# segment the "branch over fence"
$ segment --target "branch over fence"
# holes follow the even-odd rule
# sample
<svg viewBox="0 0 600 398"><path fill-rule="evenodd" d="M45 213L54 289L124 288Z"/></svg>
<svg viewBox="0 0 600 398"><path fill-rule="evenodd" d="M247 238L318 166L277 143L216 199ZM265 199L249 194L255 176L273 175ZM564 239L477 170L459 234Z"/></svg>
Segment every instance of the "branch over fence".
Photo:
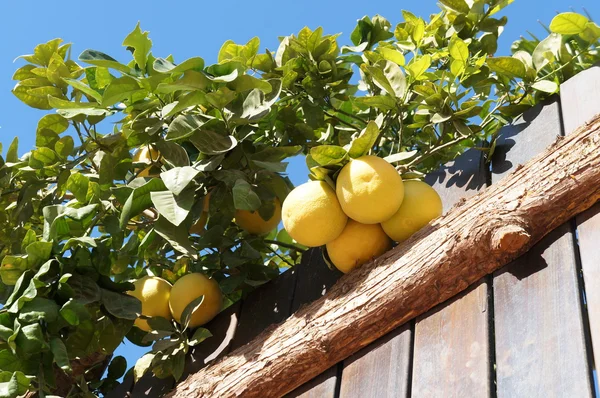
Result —
<svg viewBox="0 0 600 398"><path fill-rule="evenodd" d="M294 389L393 329L462 291L482 277L505 265L523 253L556 227L590 207L600 199L600 115L568 137L558 139L556 143L503 180L468 200L461 202L449 212L388 253L344 276L325 296L300 310L278 326L266 330L250 343L238 349L217 363L191 376L171 393L171 397L217 396L222 397L240 396L263 397L280 396Z"/></svg>

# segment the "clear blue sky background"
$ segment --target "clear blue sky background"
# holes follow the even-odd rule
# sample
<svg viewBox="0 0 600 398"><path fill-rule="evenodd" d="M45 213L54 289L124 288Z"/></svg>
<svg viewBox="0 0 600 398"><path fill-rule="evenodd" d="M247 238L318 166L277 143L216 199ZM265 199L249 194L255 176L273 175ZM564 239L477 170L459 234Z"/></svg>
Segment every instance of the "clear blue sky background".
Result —
<svg viewBox="0 0 600 398"><path fill-rule="evenodd" d="M140 20L142 29L150 31L154 55L164 57L172 53L177 63L195 55L203 57L208 65L216 61L218 51L223 42L229 39L241 44L257 35L261 40L261 47L276 51L279 37L297 32L304 26L315 28L321 25L326 33L343 33L340 43L349 44L349 35L358 19L365 15L380 14L389 19L394 27L401 17L400 10L405 9L424 17L438 10L435 0L407 1L375 0L347 0L343 1L321 0L279 1L186 1L172 0L168 3L155 1L139 2L118 1L106 3L38 0L23 4L15 1L0 2L0 116L0 140L6 148L14 136L19 136L21 154L31 149L35 141L35 128L44 111L29 108L10 93L14 83L11 78L15 69L22 65L23 60L13 61L17 56L31 53L36 44L58 37L72 43L74 59L87 48L102 51L126 63L132 58L120 43ZM508 54L511 43L528 30L542 37L546 34L537 21L549 23L556 12L569 11L569 6L580 12L584 6L596 19L600 21L600 0L517 0L501 14L508 16L509 22L500 40L498 54ZM302 159L292 159L289 171L295 185L305 182L307 178ZM130 367L146 350L125 342L117 351L126 357Z"/></svg>

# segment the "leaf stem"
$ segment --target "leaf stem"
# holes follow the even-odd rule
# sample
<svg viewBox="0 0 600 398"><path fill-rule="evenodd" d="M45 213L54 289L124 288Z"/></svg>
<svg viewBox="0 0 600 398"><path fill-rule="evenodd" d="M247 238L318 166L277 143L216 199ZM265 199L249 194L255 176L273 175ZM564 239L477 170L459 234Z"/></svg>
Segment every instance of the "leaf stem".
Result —
<svg viewBox="0 0 600 398"><path fill-rule="evenodd" d="M301 252L306 252L307 250L308 249L303 249L295 245L282 242L275 240L269 240L265 239L264 242L267 243L271 244L275 244L279 246L294 250Z"/></svg>

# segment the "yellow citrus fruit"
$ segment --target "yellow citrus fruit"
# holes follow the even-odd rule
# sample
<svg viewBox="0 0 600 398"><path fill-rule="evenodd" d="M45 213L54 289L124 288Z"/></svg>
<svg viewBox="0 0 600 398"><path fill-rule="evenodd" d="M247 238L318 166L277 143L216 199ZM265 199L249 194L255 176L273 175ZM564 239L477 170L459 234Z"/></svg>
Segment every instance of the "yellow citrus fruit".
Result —
<svg viewBox="0 0 600 398"><path fill-rule="evenodd" d="M351 161L341 170L336 183L336 191L341 207L348 216L358 222L366 224L374 224L382 222L390 218L398 209L402 202L404 194L403 181L394 167L383 159L376 156L365 156Z"/></svg>
<svg viewBox="0 0 600 398"><path fill-rule="evenodd" d="M205 231L205 227L207 223L208 217L208 208L210 197L210 191L204 198L202 215L201 214L199 219L190 227L189 232L191 234L195 234L202 235Z"/></svg>
<svg viewBox="0 0 600 398"><path fill-rule="evenodd" d="M190 227L189 232L191 234L195 234L202 235L205 231L205 227L207 223L208 217L208 213L204 211L201 214L200 218Z"/></svg>
<svg viewBox="0 0 600 398"><path fill-rule="evenodd" d="M160 157L160 152L152 147L150 146L144 146L134 154L133 159L133 163L143 163L150 164L157 161ZM150 176L150 172L151 166L147 168L138 173L138 177L146 177Z"/></svg>
<svg viewBox="0 0 600 398"><path fill-rule="evenodd" d="M437 192L430 186L424 182L414 180L404 181L405 192L402 204L397 212L388 220L382 223L383 229L390 238L396 241L401 242L407 239L413 234L426 225L432 220L442 215L443 207L441 199Z"/></svg>
<svg viewBox="0 0 600 398"><path fill-rule="evenodd" d="M341 271L346 273L355 268L384 253L391 248L391 241L379 224L363 224L350 219L340 236L326 245L328 255L332 263Z"/></svg>
<svg viewBox="0 0 600 398"><path fill-rule="evenodd" d="M192 313L191 319L189 325L192 328L205 324L215 317L220 311L222 304L222 294L217 282L200 273L192 273L179 278L173 286L169 300L169 306L174 319L178 322L181 322L181 317L186 306L199 297L204 296L203 302L198 309Z"/></svg>
<svg viewBox="0 0 600 398"><path fill-rule="evenodd" d="M128 294L139 299L142 305L141 314L147 316L153 317L158 316L168 319L172 319L171 312L169 308L169 298L172 286L169 282L161 278L153 276L146 276L133 283L135 287L133 291L129 291ZM152 329L145 319L137 318L134 324L139 328L146 331L150 331Z"/></svg>
<svg viewBox="0 0 600 398"><path fill-rule="evenodd" d="M297 187L290 192L284 202L282 210L282 217L284 226L289 235L299 243L306 246L313 247L321 246L337 238L342 232L348 219L342 209L333 189L325 181L310 181Z"/></svg>
<svg viewBox="0 0 600 398"><path fill-rule="evenodd" d="M248 232L255 235L262 235L274 230L281 220L281 205L279 199L276 198L274 202L275 208L272 217L268 220L264 220L260 215L258 211L236 210L235 215L235 223L243 229Z"/></svg>

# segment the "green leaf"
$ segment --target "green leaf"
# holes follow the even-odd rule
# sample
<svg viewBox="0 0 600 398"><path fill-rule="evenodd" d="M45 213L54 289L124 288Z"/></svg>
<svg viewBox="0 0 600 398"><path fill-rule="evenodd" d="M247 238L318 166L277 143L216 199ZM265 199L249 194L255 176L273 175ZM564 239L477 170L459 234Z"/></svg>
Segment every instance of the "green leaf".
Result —
<svg viewBox="0 0 600 398"><path fill-rule="evenodd" d="M30 385L30 381L23 372L17 371L13 373L7 372L2 371L0 375L0 398L16 398L26 393Z"/></svg>
<svg viewBox="0 0 600 398"><path fill-rule="evenodd" d="M232 191L233 193L233 199L235 208L241 210L254 211L258 209L261 205L261 201L259 197L252 189L252 187L249 183L242 179L237 179Z"/></svg>
<svg viewBox="0 0 600 398"><path fill-rule="evenodd" d="M97 246L96 240L94 238L87 236L77 237L68 239L63 248L61 252L64 252L78 246L88 248L96 248Z"/></svg>
<svg viewBox="0 0 600 398"><path fill-rule="evenodd" d="M74 291L74 298L82 304L89 304L100 300L101 296L100 288L98 286L96 282L89 277L77 274L73 274L67 281L68 286Z"/></svg>
<svg viewBox="0 0 600 398"><path fill-rule="evenodd" d="M140 27L140 23L138 22L135 29L124 39L122 45L127 47L133 49L133 56L136 63L140 69L144 70L146 66L147 57L150 50L152 46L152 41L148 37L149 33L148 31L142 32Z"/></svg>
<svg viewBox="0 0 600 398"><path fill-rule="evenodd" d="M61 157L65 159L72 154L74 147L74 139L70 136L65 136L57 141L54 147L56 153Z"/></svg>
<svg viewBox="0 0 600 398"><path fill-rule="evenodd" d="M441 4L454 11L464 14L468 13L470 11L470 7L469 6L465 0L439 0Z"/></svg>
<svg viewBox="0 0 600 398"><path fill-rule="evenodd" d="M82 92L88 96L96 100L98 103L102 102L102 95L98 92L79 80L64 78L63 79L65 82L74 88Z"/></svg>
<svg viewBox="0 0 600 398"><path fill-rule="evenodd" d="M134 78L128 76L125 76L112 80L106 88L103 95L102 102L102 107L107 107L124 100L131 98L132 95L138 93L145 91Z"/></svg>
<svg viewBox="0 0 600 398"><path fill-rule="evenodd" d="M490 16L495 14L500 11L507 6L513 3L516 0L500 0L496 6L492 9L490 11Z"/></svg>
<svg viewBox="0 0 600 398"><path fill-rule="evenodd" d="M535 49L532 55L533 63L537 70L539 71L545 67L550 61L558 57L562 43L562 38L560 34L552 33L538 44Z"/></svg>
<svg viewBox="0 0 600 398"><path fill-rule="evenodd" d="M71 192L80 203L86 203L86 201L89 185L89 179L79 172L75 172L69 176L66 185L66 189Z"/></svg>
<svg viewBox="0 0 600 398"><path fill-rule="evenodd" d="M400 66L404 66L405 64L405 58L403 54L399 51L395 49L391 48L383 47L379 47L377 50L382 56L385 59L395 63L399 65Z"/></svg>
<svg viewBox="0 0 600 398"><path fill-rule="evenodd" d="M153 360L156 354L150 353L144 355L139 359L137 361L134 367L134 381L137 383L141 378L150 368L152 364L152 360Z"/></svg>
<svg viewBox="0 0 600 398"><path fill-rule="evenodd" d="M427 71L431 65L432 60L430 55L425 55L421 57L414 58L410 64L407 68L413 78L417 79Z"/></svg>
<svg viewBox="0 0 600 398"><path fill-rule="evenodd" d="M204 300L204 295L201 295L189 303L184 309L181 316L181 323L184 328L184 330L188 328L193 313L199 309L202 304Z"/></svg>
<svg viewBox="0 0 600 398"><path fill-rule="evenodd" d="M22 326L20 331L15 341L18 348L18 352L21 352L25 354L31 354L39 352L47 345L44 338L44 334L41 327L42 326L38 323Z"/></svg>
<svg viewBox="0 0 600 398"><path fill-rule="evenodd" d="M487 62L491 70L499 74L506 76L510 78L524 78L526 75L526 70L525 66L521 60L516 58L507 56L501 57L492 57L488 58Z"/></svg>
<svg viewBox="0 0 600 398"><path fill-rule="evenodd" d="M405 77L400 67L396 64L390 61L385 60L377 62L374 66L367 66L367 69L373 78L375 84L380 88L389 94L398 98L403 98L407 87Z"/></svg>
<svg viewBox="0 0 600 398"><path fill-rule="evenodd" d="M197 328L192 337L189 341L188 343L190 346L194 346L199 344L208 338L213 336L211 332L207 329L199 327L200 328Z"/></svg>
<svg viewBox="0 0 600 398"><path fill-rule="evenodd" d="M57 160L57 155L52 149L44 147L39 147L41 148L36 149L31 153L30 164L31 166L31 159L33 159L40 162L44 165L49 165L54 164Z"/></svg>
<svg viewBox="0 0 600 398"><path fill-rule="evenodd" d="M311 148L310 153L313 160L318 164L322 166L338 165L343 163L348 158L348 152L343 148L339 146L329 145L322 145L315 147Z"/></svg>
<svg viewBox="0 0 600 398"><path fill-rule="evenodd" d="M469 50L467 44L457 35L455 35L451 38L448 49L450 54L453 59L462 62L463 65L466 65L469 57Z"/></svg>
<svg viewBox="0 0 600 398"><path fill-rule="evenodd" d="M192 70L201 71L204 67L204 60L199 57L195 57L187 60L178 65L176 65L169 61L163 58L157 58L154 62L153 66L155 71L162 73L177 73L184 72L188 70Z"/></svg>
<svg viewBox="0 0 600 398"><path fill-rule="evenodd" d="M192 167L187 166L185 167L177 167L162 173L161 174L161 178L164 182L167 189L173 193L174 195L178 195L182 193L184 189L188 187L190 183L199 173L199 171Z"/></svg>
<svg viewBox="0 0 600 398"><path fill-rule="evenodd" d="M83 303L79 300L75 299L71 299L66 303L63 306L59 311L61 317L67 321L70 325L77 326L82 322L90 319L90 315L87 309Z"/></svg>
<svg viewBox="0 0 600 398"><path fill-rule="evenodd" d="M267 94L271 92L272 88L270 84L266 81L254 77L249 75L240 75L232 82L228 84L228 87L237 92L243 92L252 90L257 89Z"/></svg>
<svg viewBox="0 0 600 398"><path fill-rule="evenodd" d="M237 144L236 138L230 135L223 134L207 129L202 129L195 132L189 139L196 148L201 152L208 155L214 155L227 152L234 148Z"/></svg>
<svg viewBox="0 0 600 398"><path fill-rule="evenodd" d="M127 363L126 359L122 356L115 356L112 360L109 366L107 375L108 379L117 380L122 377L125 373L127 369Z"/></svg>
<svg viewBox="0 0 600 398"><path fill-rule="evenodd" d="M359 136L352 140L350 147L348 151L348 155L352 158L358 158L367 154L376 142L377 138L379 135L379 129L377 125L374 121L370 121L365 129L362 130ZM312 156L312 150L311 153ZM313 157L314 160L314 154Z"/></svg>
<svg viewBox="0 0 600 398"><path fill-rule="evenodd" d="M582 33L586 28L589 21L586 17L580 14L573 12L567 12L556 15L551 22L549 27L552 32L565 35L574 35Z"/></svg>
<svg viewBox="0 0 600 398"><path fill-rule="evenodd" d="M26 302L21 309L18 315L18 319L25 324L36 322L43 320L47 323L53 322L57 319L59 308L55 301L40 297L35 297L32 301Z"/></svg>
<svg viewBox="0 0 600 398"><path fill-rule="evenodd" d="M303 148L299 145L295 146L269 147L259 151L251 155L251 159L254 160L269 162L277 162L296 155L299 154L302 149Z"/></svg>
<svg viewBox="0 0 600 398"><path fill-rule="evenodd" d="M32 266L44 262L49 259L52 251L53 243L51 242L38 241L32 243L27 246L26 251L28 255L28 261Z"/></svg>
<svg viewBox="0 0 600 398"><path fill-rule="evenodd" d="M35 88L28 87L18 84L12 91L14 95L26 104L37 109L48 110L53 108L49 103L48 96L61 97L62 95L60 88L52 86L40 87L33 87Z"/></svg>
<svg viewBox="0 0 600 398"><path fill-rule="evenodd" d="M169 222L178 227L187 217L194 204L194 191L189 190L184 193L175 196L172 192L168 191L151 192L151 198L152 202L160 214L160 215L165 217Z"/></svg>
<svg viewBox="0 0 600 398"><path fill-rule="evenodd" d="M19 161L18 154L18 141L19 143L18 137L15 137L11 143L7 151L6 158L6 162L11 163L15 163Z"/></svg>
<svg viewBox="0 0 600 398"><path fill-rule="evenodd" d="M205 121L198 116L189 114L187 115L179 115L172 121L167 130L166 140L177 140L181 139L186 138L192 135L201 128Z"/></svg>
<svg viewBox="0 0 600 398"><path fill-rule="evenodd" d="M164 182L160 179L154 178L143 185L134 189L125 203L122 210L120 220L121 228L124 228L129 220L151 206L152 205L151 192L160 191L166 189Z"/></svg>
<svg viewBox="0 0 600 398"><path fill-rule="evenodd" d="M197 251L190 242L188 230L184 228L178 227L168 221L164 216L160 216L154 225L154 231L159 235L169 242L174 249L194 259L198 257Z"/></svg>
<svg viewBox="0 0 600 398"><path fill-rule="evenodd" d="M231 90L226 87L222 87L217 91L208 93L206 96L207 101L213 106L218 109L222 109L235 99L237 93Z"/></svg>
<svg viewBox="0 0 600 398"><path fill-rule="evenodd" d="M558 92L559 88L558 84L552 81L546 80L542 80L537 82L532 85L532 88L536 89L536 90L552 94Z"/></svg>
<svg viewBox="0 0 600 398"><path fill-rule="evenodd" d="M356 98L355 102L359 104L363 104L367 106L376 108L385 111L395 109L398 107L396 101L393 97L385 95L377 95L375 96L370 96L360 97Z"/></svg>
<svg viewBox="0 0 600 398"><path fill-rule="evenodd" d="M49 130L57 134L60 134L67 130L69 126L69 121L60 115L56 114L47 114L42 117L38 122L36 131L39 132L43 130Z"/></svg>
<svg viewBox="0 0 600 398"><path fill-rule="evenodd" d="M54 358L54 362L58 365L58 367L67 372L71 372L71 367L67 350L65 345L61 339L57 337L53 337L50 341L50 348Z"/></svg>
<svg viewBox="0 0 600 398"><path fill-rule="evenodd" d="M131 69L127 66L120 63L116 60L108 55L98 51L88 49L83 52L79 57L80 60L89 64L102 67L111 68L127 74L131 73Z"/></svg>
<svg viewBox="0 0 600 398"><path fill-rule="evenodd" d="M22 369L23 365L20 359L8 349L0 350L0 369L3 371L18 371Z"/></svg>
<svg viewBox="0 0 600 398"><path fill-rule="evenodd" d="M101 289L102 303L109 313L118 318L133 320L135 320L141 312L141 302L135 297L125 294L115 292L105 289Z"/></svg>

